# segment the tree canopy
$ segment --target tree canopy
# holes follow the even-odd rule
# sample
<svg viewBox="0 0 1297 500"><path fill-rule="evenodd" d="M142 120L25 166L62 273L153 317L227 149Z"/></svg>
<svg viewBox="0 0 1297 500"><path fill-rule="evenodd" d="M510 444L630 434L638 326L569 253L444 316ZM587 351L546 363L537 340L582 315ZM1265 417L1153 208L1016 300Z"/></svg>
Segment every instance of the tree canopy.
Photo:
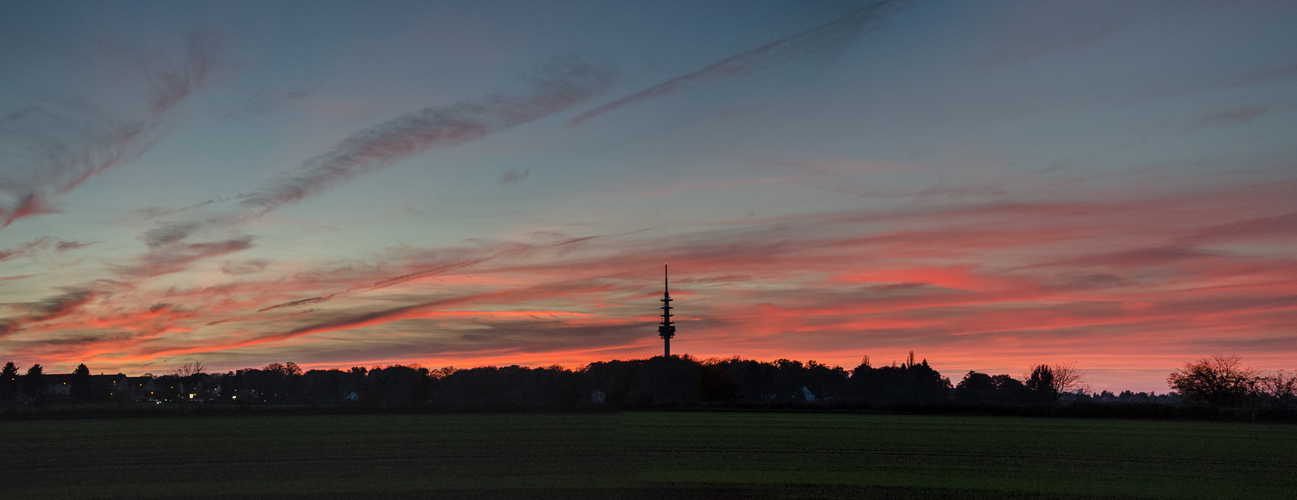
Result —
<svg viewBox="0 0 1297 500"><path fill-rule="evenodd" d="M1242 405L1256 388L1258 373L1254 370L1242 367L1240 357L1217 355L1187 363L1183 368L1171 374L1167 380L1169 385L1189 399L1223 407Z"/></svg>

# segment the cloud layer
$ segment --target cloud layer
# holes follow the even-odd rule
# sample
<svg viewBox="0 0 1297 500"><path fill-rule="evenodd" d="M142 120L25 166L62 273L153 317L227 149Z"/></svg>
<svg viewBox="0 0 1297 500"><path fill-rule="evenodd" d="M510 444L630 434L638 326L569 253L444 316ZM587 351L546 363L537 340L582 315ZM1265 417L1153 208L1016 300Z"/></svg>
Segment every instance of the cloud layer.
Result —
<svg viewBox="0 0 1297 500"><path fill-rule="evenodd" d="M495 94L446 106L430 107L392 119L343 139L333 149L307 161L297 169L268 186L245 197L239 204L264 213L351 179L436 147L450 146L482 138L489 134L563 111L602 93L615 81L618 72L612 67L579 57L557 57L522 78L531 88L531 92L523 95Z"/></svg>
<svg viewBox="0 0 1297 500"><path fill-rule="evenodd" d="M214 50L209 37L194 35L188 39L179 63L160 56L146 62L143 69L143 79L147 84L147 103L139 116L127 117L113 116L87 104L68 102L25 107L0 118L0 154L19 171L28 172L28 177L0 178L0 193L8 194L9 200L0 202L0 228L6 227L23 218L55 211L53 199L72 191L93 177L136 160L155 144L166 116L196 90L210 83L215 62Z"/></svg>
<svg viewBox="0 0 1297 500"><path fill-rule="evenodd" d="M1293 216L1297 185L1291 182L1119 203L993 204L901 213L833 212L709 225L683 233L557 239L532 243L502 241L464 248L395 248L371 266L342 265L284 278L253 274L227 284L198 288L172 288L140 303L137 321L110 292L74 289L27 306L22 326L33 341L19 348L22 355L121 363L233 352L348 345L348 339L365 339L367 351L410 360L436 361L452 355L486 360L546 351L551 358L593 361L609 353L651 349L660 262L671 262L681 322L680 347L699 355L795 356L789 345L832 359L916 349L943 363L1021 363L1058 356L1060 351L1086 352L1091 365L1139 352L1155 361L1193 355L1195 347L1244 352L1292 336L1286 326L1297 313L1297 263L1291 255L1258 253L1249 247L1268 242L1294 243L1297 233L1270 230ZM160 246L176 244L184 235L160 230L149 243ZM125 336L85 337L87 331L135 332ZM156 303L168 302L169 317L156 314ZM226 331L197 340L187 332ZM120 305L86 309L100 298ZM589 330L607 334L571 337L570 332ZM70 334L77 343L48 342ZM176 313L201 310L201 316Z"/></svg>

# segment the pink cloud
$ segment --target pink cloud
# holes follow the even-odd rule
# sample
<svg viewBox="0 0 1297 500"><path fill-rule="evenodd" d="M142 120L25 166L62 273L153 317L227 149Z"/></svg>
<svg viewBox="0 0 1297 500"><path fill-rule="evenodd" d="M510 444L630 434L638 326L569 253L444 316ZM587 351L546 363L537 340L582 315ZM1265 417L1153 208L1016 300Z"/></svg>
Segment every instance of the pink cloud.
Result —
<svg viewBox="0 0 1297 500"><path fill-rule="evenodd" d="M1296 182L1272 184L1132 201L966 206L875 213L863 210L701 224L669 234L659 230L600 237L551 236L543 242L485 242L459 248L393 248L365 266L349 262L286 274L255 273L230 277L228 282L198 288L96 292L94 303L50 299L48 310L65 311L55 320L25 322L24 338L69 338L69 343L20 348L21 355L39 351L67 362L90 355L102 363L147 363L180 355L232 360L351 349L368 361L378 356L462 365L469 360L535 359L590 362L610 353L652 355L657 347L653 330L663 260L670 262L681 327L679 347L699 356L795 357L851 364L864 354L901 359L908 349L919 350L941 366L963 370L1068 358L1111 364L1095 356L1150 352L1147 360L1129 360L1129 370L1151 370L1181 356L1233 345L1240 354L1276 352L1297 315L1297 262L1283 253L1266 253L1249 245L1283 240L1284 220L1297 209ZM128 324L115 310L126 300L173 303L161 319L137 313L140 322ZM188 232L171 227L147 235L154 246L187 245ZM73 332L119 332L99 342Z"/></svg>

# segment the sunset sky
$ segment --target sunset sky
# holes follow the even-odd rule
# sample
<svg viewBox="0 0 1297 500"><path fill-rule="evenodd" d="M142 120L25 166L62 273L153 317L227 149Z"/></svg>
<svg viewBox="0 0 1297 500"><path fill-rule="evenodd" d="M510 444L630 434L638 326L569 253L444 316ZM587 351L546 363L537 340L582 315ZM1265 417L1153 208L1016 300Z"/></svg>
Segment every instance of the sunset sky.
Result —
<svg viewBox="0 0 1297 500"><path fill-rule="evenodd" d="M3 2L0 9L0 359L60 374L84 362L96 373L158 374L195 360L216 372L291 360L309 369L418 363L424 366L547 365L650 357L662 351L656 328L664 262L670 263L679 324L672 351L697 357L791 358L854 367L867 355L875 365L902 361L910 350L956 382L969 370L1022 376L1033 363L1077 363L1094 389L1167 392L1166 376L1187 361L1214 354L1237 354L1252 368L1297 370L1297 2L859 2L811 0L691 2Z"/></svg>

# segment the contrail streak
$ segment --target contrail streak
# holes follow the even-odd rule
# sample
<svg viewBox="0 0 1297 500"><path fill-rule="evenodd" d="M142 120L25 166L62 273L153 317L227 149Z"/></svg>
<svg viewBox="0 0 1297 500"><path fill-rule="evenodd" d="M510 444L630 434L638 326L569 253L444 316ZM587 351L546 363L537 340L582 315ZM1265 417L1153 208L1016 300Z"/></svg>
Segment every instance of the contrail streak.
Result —
<svg viewBox="0 0 1297 500"><path fill-rule="evenodd" d="M899 9L903 2L884 1L854 11L830 22L721 60L699 70L669 79L639 92L584 112L569 121L568 127L576 126L600 115L640 102L655 99L678 91L691 84L705 82L710 80L742 77L754 72L781 65L805 56L843 46L867 29L878 26L885 17Z"/></svg>

